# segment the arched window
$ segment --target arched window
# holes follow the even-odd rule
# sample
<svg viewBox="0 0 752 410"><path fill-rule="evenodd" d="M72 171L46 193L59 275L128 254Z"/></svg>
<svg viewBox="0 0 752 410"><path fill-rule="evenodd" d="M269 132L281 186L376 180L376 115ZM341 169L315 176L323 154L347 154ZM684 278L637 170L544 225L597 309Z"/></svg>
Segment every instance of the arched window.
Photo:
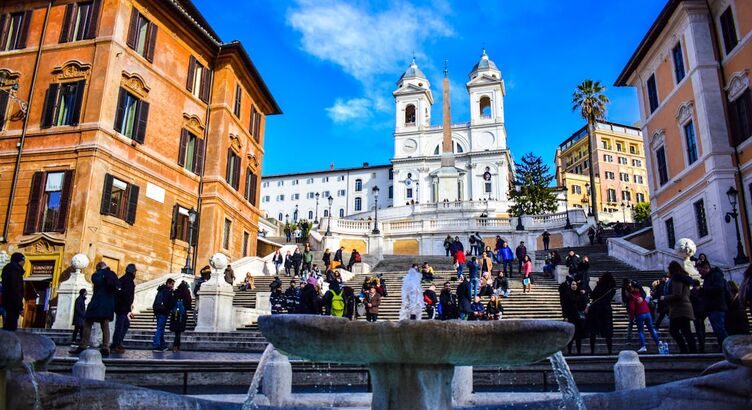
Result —
<svg viewBox="0 0 752 410"><path fill-rule="evenodd" d="M489 97L488 96L484 96L480 98L479 106L480 110L480 114L482 118L491 118L492 114L491 101Z"/></svg>
<svg viewBox="0 0 752 410"><path fill-rule="evenodd" d="M311 220L314 218L314 214L312 210L309 210L308 213L308 219Z"/></svg>
<svg viewBox="0 0 752 410"><path fill-rule="evenodd" d="M462 147L459 143L455 142L454 142L453 146L455 154L456 153L463 153L464 151Z"/></svg>
<svg viewBox="0 0 752 410"><path fill-rule="evenodd" d="M328 209L325 209L323 215L325 218L329 216L329 212Z"/></svg>
<svg viewBox="0 0 752 410"><path fill-rule="evenodd" d="M345 210L342 208L340 208L339 213L339 217L342 218L345 216Z"/></svg>
<svg viewBox="0 0 752 410"><path fill-rule="evenodd" d="M357 192L362 191L362 180L360 179L356 179L355 182L355 191Z"/></svg>
<svg viewBox="0 0 752 410"><path fill-rule="evenodd" d="M361 211L362 207L362 199L358 197L354 199L354 207L355 211Z"/></svg>
<svg viewBox="0 0 752 410"><path fill-rule="evenodd" d="M405 113L405 125L415 125L416 121L416 109L414 105L410 104L406 106Z"/></svg>
<svg viewBox="0 0 752 410"><path fill-rule="evenodd" d="M278 218L276 218L280 221L284 220L283 219L283 214L281 212L278 214Z"/></svg>
<svg viewBox="0 0 752 410"><path fill-rule="evenodd" d="M465 151L464 150L460 144L455 141L454 140L452 145L454 154L455 153L462 153ZM441 144L440 144L438 145L437 145L434 151L434 155L439 155L441 151Z"/></svg>

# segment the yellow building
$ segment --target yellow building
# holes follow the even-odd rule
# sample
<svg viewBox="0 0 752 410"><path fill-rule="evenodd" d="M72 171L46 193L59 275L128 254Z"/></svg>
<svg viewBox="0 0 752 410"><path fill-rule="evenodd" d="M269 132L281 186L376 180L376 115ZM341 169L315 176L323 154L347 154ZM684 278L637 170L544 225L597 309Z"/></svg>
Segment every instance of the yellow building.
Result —
<svg viewBox="0 0 752 410"><path fill-rule="evenodd" d="M557 183L559 187L567 187L567 200L569 208L576 207L586 209L589 214L593 212L588 202L591 194L596 193L596 203L599 220L605 222L632 221L631 209L635 204L649 201L647 172L641 131L637 128L625 125L603 121L597 124L592 148L594 160L592 162L595 175L595 187L590 187L589 168L591 163L588 153L587 126L583 127L568 138L557 148L555 160Z"/></svg>

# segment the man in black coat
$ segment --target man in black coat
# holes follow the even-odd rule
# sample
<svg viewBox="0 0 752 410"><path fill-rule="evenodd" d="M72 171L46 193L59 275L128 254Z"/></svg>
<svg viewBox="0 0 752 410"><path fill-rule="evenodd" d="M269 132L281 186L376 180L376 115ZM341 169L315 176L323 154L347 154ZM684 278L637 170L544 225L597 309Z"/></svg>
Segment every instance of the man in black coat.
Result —
<svg viewBox="0 0 752 410"><path fill-rule="evenodd" d="M126 352L122 344L129 327L132 316L131 312L133 305L135 290L135 275L137 271L135 264L132 263L127 265L124 275L119 279L116 293L115 306L116 321L112 344L110 348L113 352L121 354Z"/></svg>
<svg viewBox="0 0 752 410"><path fill-rule="evenodd" d="M462 276L460 279L461 281L457 288L456 293L458 301L461 320L466 320L472 312L472 298L471 293L470 284L467 277Z"/></svg>
<svg viewBox="0 0 752 410"><path fill-rule="evenodd" d="M109 323L114 319L115 299L115 291L117 287L118 278L116 274L112 272L105 262L99 262L96 266L96 270L92 276L93 294L85 314L85 322L81 341L78 348L70 351L70 354L78 354L84 351L89 346L90 342L91 330L94 323L99 323L101 327L103 336L102 343L100 351L104 357L109 356L110 350L109 351L110 336Z"/></svg>
<svg viewBox="0 0 752 410"><path fill-rule="evenodd" d="M322 300L315 287L312 283L307 283L301 292L300 303L297 307L297 313L302 314L306 314L321 315L322 311Z"/></svg>
<svg viewBox="0 0 752 410"><path fill-rule="evenodd" d="M2 278L3 292L2 303L3 307L6 311L6 316L3 325L3 330L12 331L16 331L19 318L23 310L23 278L25 271L23 267L25 263L25 256L20 253L12 253L10 262L2 269Z"/></svg>
<svg viewBox="0 0 752 410"><path fill-rule="evenodd" d="M727 285L722 271L717 268L712 268L708 262L704 261L698 267L698 271L703 279L703 283L700 294L705 305L705 309L712 328L718 342L719 346L723 346L723 341L728 335L725 324L726 314L728 310L727 299Z"/></svg>
<svg viewBox="0 0 752 410"><path fill-rule="evenodd" d="M80 289L79 294L75 302L74 307L74 312L72 321L72 325L74 326L71 343L75 347L78 337L82 336L83 327L85 322L86 301L87 291L86 289Z"/></svg>

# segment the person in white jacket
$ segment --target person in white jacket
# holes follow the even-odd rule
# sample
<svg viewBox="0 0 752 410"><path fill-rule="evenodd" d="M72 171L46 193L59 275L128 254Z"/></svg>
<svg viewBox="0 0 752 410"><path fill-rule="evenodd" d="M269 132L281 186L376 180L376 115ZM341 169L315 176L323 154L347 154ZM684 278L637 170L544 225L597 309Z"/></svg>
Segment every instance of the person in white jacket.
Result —
<svg viewBox="0 0 752 410"><path fill-rule="evenodd" d="M421 320L424 308L423 293L423 289L421 285L422 276L418 269L418 265L414 263L403 280L402 293L402 302L400 310L400 320Z"/></svg>

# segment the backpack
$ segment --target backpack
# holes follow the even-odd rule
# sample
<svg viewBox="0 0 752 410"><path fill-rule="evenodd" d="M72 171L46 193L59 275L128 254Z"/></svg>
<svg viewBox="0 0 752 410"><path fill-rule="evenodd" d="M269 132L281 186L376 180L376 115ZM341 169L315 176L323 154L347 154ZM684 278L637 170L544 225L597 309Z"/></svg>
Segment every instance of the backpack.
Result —
<svg viewBox="0 0 752 410"><path fill-rule="evenodd" d="M354 259L356 263L360 263L361 261L361 255L358 253L356 253Z"/></svg>
<svg viewBox="0 0 752 410"><path fill-rule="evenodd" d="M173 320L177 322L183 321L182 320L186 313L186 309L184 304L183 299L178 299L176 302L175 306L172 310L172 320Z"/></svg>
<svg viewBox="0 0 752 410"><path fill-rule="evenodd" d="M476 238L473 234L471 237L470 235L469 242L471 244L475 244L476 240Z"/></svg>
<svg viewBox="0 0 752 410"><path fill-rule="evenodd" d="M152 306L153 310L155 314L166 312L169 300L169 291L162 290L158 291Z"/></svg>
<svg viewBox="0 0 752 410"><path fill-rule="evenodd" d="M338 295L334 290L329 290L333 296L331 304L331 315L334 316L341 317L344 315L345 305L343 297L342 298L343 291L340 291Z"/></svg>

